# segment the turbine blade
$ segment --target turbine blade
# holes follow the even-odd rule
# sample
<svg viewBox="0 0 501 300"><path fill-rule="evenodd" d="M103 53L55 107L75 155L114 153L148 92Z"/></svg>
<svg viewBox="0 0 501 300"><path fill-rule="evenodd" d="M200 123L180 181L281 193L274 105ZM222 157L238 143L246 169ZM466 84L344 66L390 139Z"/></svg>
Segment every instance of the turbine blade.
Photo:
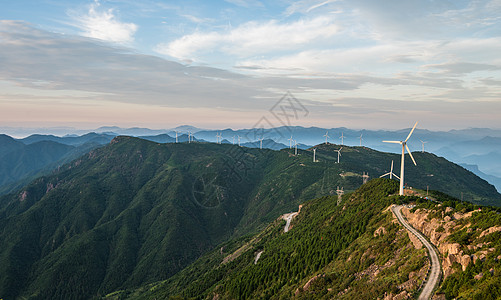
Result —
<svg viewBox="0 0 501 300"><path fill-rule="evenodd" d="M414 165L418 166L417 165L414 158L413 157L411 152L407 145L405 145L406 148L408 153L409 153L410 156L414 164Z"/></svg>
<svg viewBox="0 0 501 300"><path fill-rule="evenodd" d="M381 178L385 176L390 175L390 173L386 173L386 174L380 176L379 178Z"/></svg>
<svg viewBox="0 0 501 300"><path fill-rule="evenodd" d="M400 144L403 142L397 141L382 141L385 143L391 143Z"/></svg>
<svg viewBox="0 0 501 300"><path fill-rule="evenodd" d="M417 121L409 134L405 140L406 143L407 141L411 136L416 127L418 123Z"/></svg>
<svg viewBox="0 0 501 300"><path fill-rule="evenodd" d="M393 173L393 176L397 178L399 181L400 179L397 175Z"/></svg>

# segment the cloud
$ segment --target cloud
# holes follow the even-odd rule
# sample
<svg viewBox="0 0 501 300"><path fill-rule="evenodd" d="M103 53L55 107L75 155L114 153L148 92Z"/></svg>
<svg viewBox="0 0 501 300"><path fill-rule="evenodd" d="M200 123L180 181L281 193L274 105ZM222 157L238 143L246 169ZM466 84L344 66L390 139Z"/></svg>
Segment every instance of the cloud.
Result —
<svg viewBox="0 0 501 300"><path fill-rule="evenodd" d="M82 15L77 14L73 12L68 13L74 17L76 23L75 25L83 31L82 34L84 36L117 43L131 43L134 39L134 35L139 27L133 23L126 23L119 21L114 10L114 9L101 10L99 1L96 0L93 4L91 4L87 13Z"/></svg>
<svg viewBox="0 0 501 300"><path fill-rule="evenodd" d="M226 2L239 6L247 8L252 7L264 7L264 6L260 1L254 0L225 0Z"/></svg>
<svg viewBox="0 0 501 300"><path fill-rule="evenodd" d="M448 63L429 65L423 67L433 69L438 69L442 70L447 73L452 74L460 75L473 72L480 71L490 71L501 70L501 67L493 65L487 64L472 63L464 62L459 62L455 63Z"/></svg>
<svg viewBox="0 0 501 300"><path fill-rule="evenodd" d="M297 21L288 23L280 23L276 20L272 20L267 22L248 22L226 32L197 32L187 35L165 44L159 44L156 48L156 52L182 60L187 59L191 59L196 61L198 56L204 53L218 51L237 56L251 56L266 53L272 53L276 51L288 51L306 46L313 42L330 38L336 34L339 30L338 26L334 24L332 19L327 17L322 16L311 19Z"/></svg>

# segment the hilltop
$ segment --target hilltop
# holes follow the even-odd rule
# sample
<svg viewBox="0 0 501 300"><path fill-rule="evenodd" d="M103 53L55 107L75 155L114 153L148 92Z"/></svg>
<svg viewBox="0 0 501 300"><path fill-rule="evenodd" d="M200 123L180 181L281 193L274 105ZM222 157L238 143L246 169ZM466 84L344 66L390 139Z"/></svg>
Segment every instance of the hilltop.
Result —
<svg viewBox="0 0 501 300"><path fill-rule="evenodd" d="M5 245L0 250L0 293L5 300L20 297L47 298L87 298L104 295L115 290L129 289L172 277L202 255L226 242L263 229L280 215L297 209L298 205L308 200L334 194L339 186L348 192L358 189L362 183L362 172L368 172L372 176L386 173L392 159L398 159L398 155L378 152L364 147L344 147L340 163L336 163L338 145L326 144L317 146L317 163L312 162L312 150L299 150L296 157L290 149L280 151L253 149L228 144L194 143L163 144L130 137L116 137L110 144L94 150L48 175L37 179L17 192L0 197L0 244ZM480 203L499 203L499 196L493 187L470 172L435 155L415 153L419 166L407 168L408 183L415 188L434 188L451 194L462 190L464 195Z"/></svg>

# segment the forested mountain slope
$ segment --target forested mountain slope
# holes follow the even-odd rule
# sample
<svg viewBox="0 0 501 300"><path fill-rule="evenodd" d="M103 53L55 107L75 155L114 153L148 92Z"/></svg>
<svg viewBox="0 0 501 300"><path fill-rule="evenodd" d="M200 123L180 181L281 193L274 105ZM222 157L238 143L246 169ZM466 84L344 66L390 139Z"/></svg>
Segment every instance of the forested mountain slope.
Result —
<svg viewBox="0 0 501 300"><path fill-rule="evenodd" d="M129 137L117 137L109 145L95 150L56 171L51 175L39 178L17 192L0 198L0 294L5 300L20 297L45 299L88 298L121 289L128 289L171 277L202 255L222 242L261 229L282 213L295 210L300 203L321 196L334 194L338 186L348 191L357 189L362 184L362 172L379 175L385 172L396 155L378 152L364 147L345 147L339 165L337 161L336 145L319 145L317 153L318 163L312 162L312 151L300 150L296 157L290 149L278 151L205 143L162 144ZM436 156L415 154L419 167L408 168L409 183L416 187L436 185L445 192L464 191L464 195L473 197L478 201L496 202L499 196L491 186L468 171Z"/></svg>

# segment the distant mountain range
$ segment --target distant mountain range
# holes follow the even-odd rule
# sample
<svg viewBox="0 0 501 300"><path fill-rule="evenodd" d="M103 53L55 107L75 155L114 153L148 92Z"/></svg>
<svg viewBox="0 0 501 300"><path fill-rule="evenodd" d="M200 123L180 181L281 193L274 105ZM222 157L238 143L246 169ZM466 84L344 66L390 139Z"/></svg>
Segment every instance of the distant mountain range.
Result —
<svg viewBox="0 0 501 300"><path fill-rule="evenodd" d="M263 148L277 150L289 147L292 142L298 142L298 149L306 149L312 146L325 142L325 135L328 131L328 141L335 144L341 144L341 133L345 137L343 141L345 145L356 146L361 144L367 147L381 151L396 153L401 150L394 145L382 143L382 140L405 139L410 129L394 131L380 130L376 131L366 130L355 130L344 128L325 128L311 127L307 128L298 126L282 127L267 129L239 129L209 130L197 128L189 125L184 125L173 129L159 130L154 130L146 128L122 128L114 126L101 127L90 133L81 130L78 135L66 135L60 136L38 134L15 140L26 145L39 141L50 141L77 147L89 141L101 145L108 143L114 137L119 135L138 136L142 138L160 143L174 143L177 130L179 143L188 141L188 133L192 133L196 141L216 142L216 134L222 134L223 143L233 143L238 144L238 137L242 146L254 148L260 148L259 138L263 138ZM495 185L497 189L501 192L501 130L477 128L476 129L452 130L447 132L423 130L418 127L409 142L409 146L412 151L420 151L424 148L421 141L425 142L424 147L425 151L433 153L461 165L471 165L469 169L482 178ZM2 139L0 139L0 160L2 151ZM20 177L12 177L14 181ZM65 129L67 133L69 129Z"/></svg>

